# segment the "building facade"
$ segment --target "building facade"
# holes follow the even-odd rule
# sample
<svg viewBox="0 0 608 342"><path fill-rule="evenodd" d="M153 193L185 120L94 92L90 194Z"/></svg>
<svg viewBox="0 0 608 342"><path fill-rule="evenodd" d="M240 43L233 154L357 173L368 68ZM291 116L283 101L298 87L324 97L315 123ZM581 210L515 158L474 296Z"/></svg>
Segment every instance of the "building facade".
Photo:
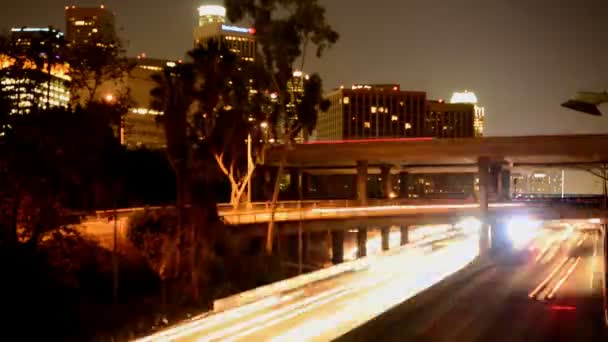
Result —
<svg viewBox="0 0 608 342"><path fill-rule="evenodd" d="M330 106L327 112L320 112L314 137L315 140L329 140L362 139L386 137L416 137L424 135L424 117L426 110L426 93L422 92L401 91L398 85L355 85L350 89L341 88L325 96L330 102Z"/></svg>
<svg viewBox="0 0 608 342"><path fill-rule="evenodd" d="M49 60L48 55L54 56L54 51L59 49L64 34L51 28L39 28L23 27L12 29L10 38L12 43L17 49L13 56L0 55L0 85L3 95L7 97L11 114L28 114L33 111L46 109L54 107L68 107L70 99L70 81L68 65L59 59L52 58ZM43 59L36 61L26 55L26 51L36 51ZM23 55L19 51L19 47L23 47Z"/></svg>
<svg viewBox="0 0 608 342"><path fill-rule="evenodd" d="M452 105L436 101L428 101L425 92L411 91L403 91L398 84L386 84L382 85L355 85L350 89L338 89L326 96L331 104L329 110L324 113L320 113L314 137L315 140L331 140L364 139L395 137L436 137L441 138L470 137L474 135L473 122L473 106L465 104Z"/></svg>
<svg viewBox="0 0 608 342"><path fill-rule="evenodd" d="M166 147L166 142L164 128L158 121L158 116L164 114L150 107L152 99L150 92L157 86L152 76L163 71L167 67L174 67L177 63L173 61L140 57L130 60L135 66L130 73L125 83L128 88L132 106L124 117L124 133L123 144L130 148L137 148L144 147L152 149L161 149Z"/></svg>
<svg viewBox="0 0 608 342"><path fill-rule="evenodd" d="M451 98L450 102L455 104L458 103L466 103L474 105L474 124L475 136L479 137L483 136L484 132L485 112L485 107L478 105L478 99L475 93L466 90L463 92L454 92Z"/></svg>
<svg viewBox="0 0 608 342"><path fill-rule="evenodd" d="M428 110L426 114L424 124L425 124L424 135L429 137L444 138L452 138L475 137L474 122L474 106L471 104L449 104L442 101L428 101Z"/></svg>
<svg viewBox="0 0 608 342"><path fill-rule="evenodd" d="M232 25L226 22L226 10L223 6L208 5L199 7L199 17L198 26L194 30L194 41L195 45L203 44L210 39L215 39L226 46L237 55L247 61L254 61L256 53L255 29Z"/></svg>
<svg viewBox="0 0 608 342"><path fill-rule="evenodd" d="M117 39L115 25L115 18L114 13L109 10L103 4L99 7L89 7L65 6L66 38L69 44L76 45L85 45L94 42L104 44L113 44Z"/></svg>

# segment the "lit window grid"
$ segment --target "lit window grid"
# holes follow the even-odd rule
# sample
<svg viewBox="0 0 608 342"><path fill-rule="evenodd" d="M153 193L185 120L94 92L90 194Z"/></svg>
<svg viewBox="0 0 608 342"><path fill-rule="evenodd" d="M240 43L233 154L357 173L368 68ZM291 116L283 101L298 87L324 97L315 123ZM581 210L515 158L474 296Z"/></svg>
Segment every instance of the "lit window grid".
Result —
<svg viewBox="0 0 608 342"><path fill-rule="evenodd" d="M346 90L342 89L329 96L331 105L328 113L321 113L317 131L317 139L349 139L366 138L418 136L414 129L422 125L416 121L424 115L425 107L425 93L413 92L406 92L386 93L369 89Z"/></svg>
<svg viewBox="0 0 608 342"><path fill-rule="evenodd" d="M32 108L36 106L42 109L46 109L47 105L47 100L50 107L61 107L68 108L70 100L70 92L63 80L53 77L49 87L49 83L44 81L37 81L30 79L22 79L6 78L0 81L3 91L7 92L13 103L12 105L11 114L25 114L30 113Z"/></svg>

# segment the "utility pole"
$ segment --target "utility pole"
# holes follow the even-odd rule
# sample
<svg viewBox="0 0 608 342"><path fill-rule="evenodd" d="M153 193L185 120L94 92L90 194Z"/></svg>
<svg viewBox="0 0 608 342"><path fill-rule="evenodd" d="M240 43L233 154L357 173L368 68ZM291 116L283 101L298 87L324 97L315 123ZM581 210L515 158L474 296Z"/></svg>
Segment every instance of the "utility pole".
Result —
<svg viewBox="0 0 608 342"><path fill-rule="evenodd" d="M252 206L252 183L251 179L253 175L252 174L252 168L254 167L252 157L252 140L251 133L248 133L247 146L247 155L248 171L247 175L252 175L248 177L247 192L247 208L251 208Z"/></svg>
<svg viewBox="0 0 608 342"><path fill-rule="evenodd" d="M117 202L115 198L114 205L114 220L113 243L112 264L113 268L113 303L117 305L118 287L118 229Z"/></svg>

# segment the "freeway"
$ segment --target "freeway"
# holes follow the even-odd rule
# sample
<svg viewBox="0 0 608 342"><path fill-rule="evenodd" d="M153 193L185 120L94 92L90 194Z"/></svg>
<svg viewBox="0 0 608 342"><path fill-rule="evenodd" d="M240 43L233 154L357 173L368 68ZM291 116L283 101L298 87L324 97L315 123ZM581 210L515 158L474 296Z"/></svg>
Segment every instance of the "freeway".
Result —
<svg viewBox="0 0 608 342"><path fill-rule="evenodd" d="M546 231L518 253L498 255L493 263L478 270L449 279L420 296L397 307L340 338L344 341L359 340L408 341L608 341L603 320L601 289L602 250L600 234L594 231L584 232L567 229L555 231Z"/></svg>
<svg viewBox="0 0 608 342"><path fill-rule="evenodd" d="M459 231L443 231L392 251L380 255L368 257L359 269L283 293L279 293L250 304L197 318L143 339L141 341L259 341L266 340L273 341L332 340L344 334L433 285L472 262L478 254L478 233Z"/></svg>

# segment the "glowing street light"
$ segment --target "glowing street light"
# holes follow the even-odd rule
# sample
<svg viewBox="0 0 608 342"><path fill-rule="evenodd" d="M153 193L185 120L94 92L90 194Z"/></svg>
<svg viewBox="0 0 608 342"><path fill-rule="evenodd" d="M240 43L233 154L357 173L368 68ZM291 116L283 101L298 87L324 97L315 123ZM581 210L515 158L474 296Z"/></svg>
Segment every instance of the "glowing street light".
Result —
<svg viewBox="0 0 608 342"><path fill-rule="evenodd" d="M111 94L107 94L104 98L105 101L108 102L113 102L114 100L114 96Z"/></svg>

